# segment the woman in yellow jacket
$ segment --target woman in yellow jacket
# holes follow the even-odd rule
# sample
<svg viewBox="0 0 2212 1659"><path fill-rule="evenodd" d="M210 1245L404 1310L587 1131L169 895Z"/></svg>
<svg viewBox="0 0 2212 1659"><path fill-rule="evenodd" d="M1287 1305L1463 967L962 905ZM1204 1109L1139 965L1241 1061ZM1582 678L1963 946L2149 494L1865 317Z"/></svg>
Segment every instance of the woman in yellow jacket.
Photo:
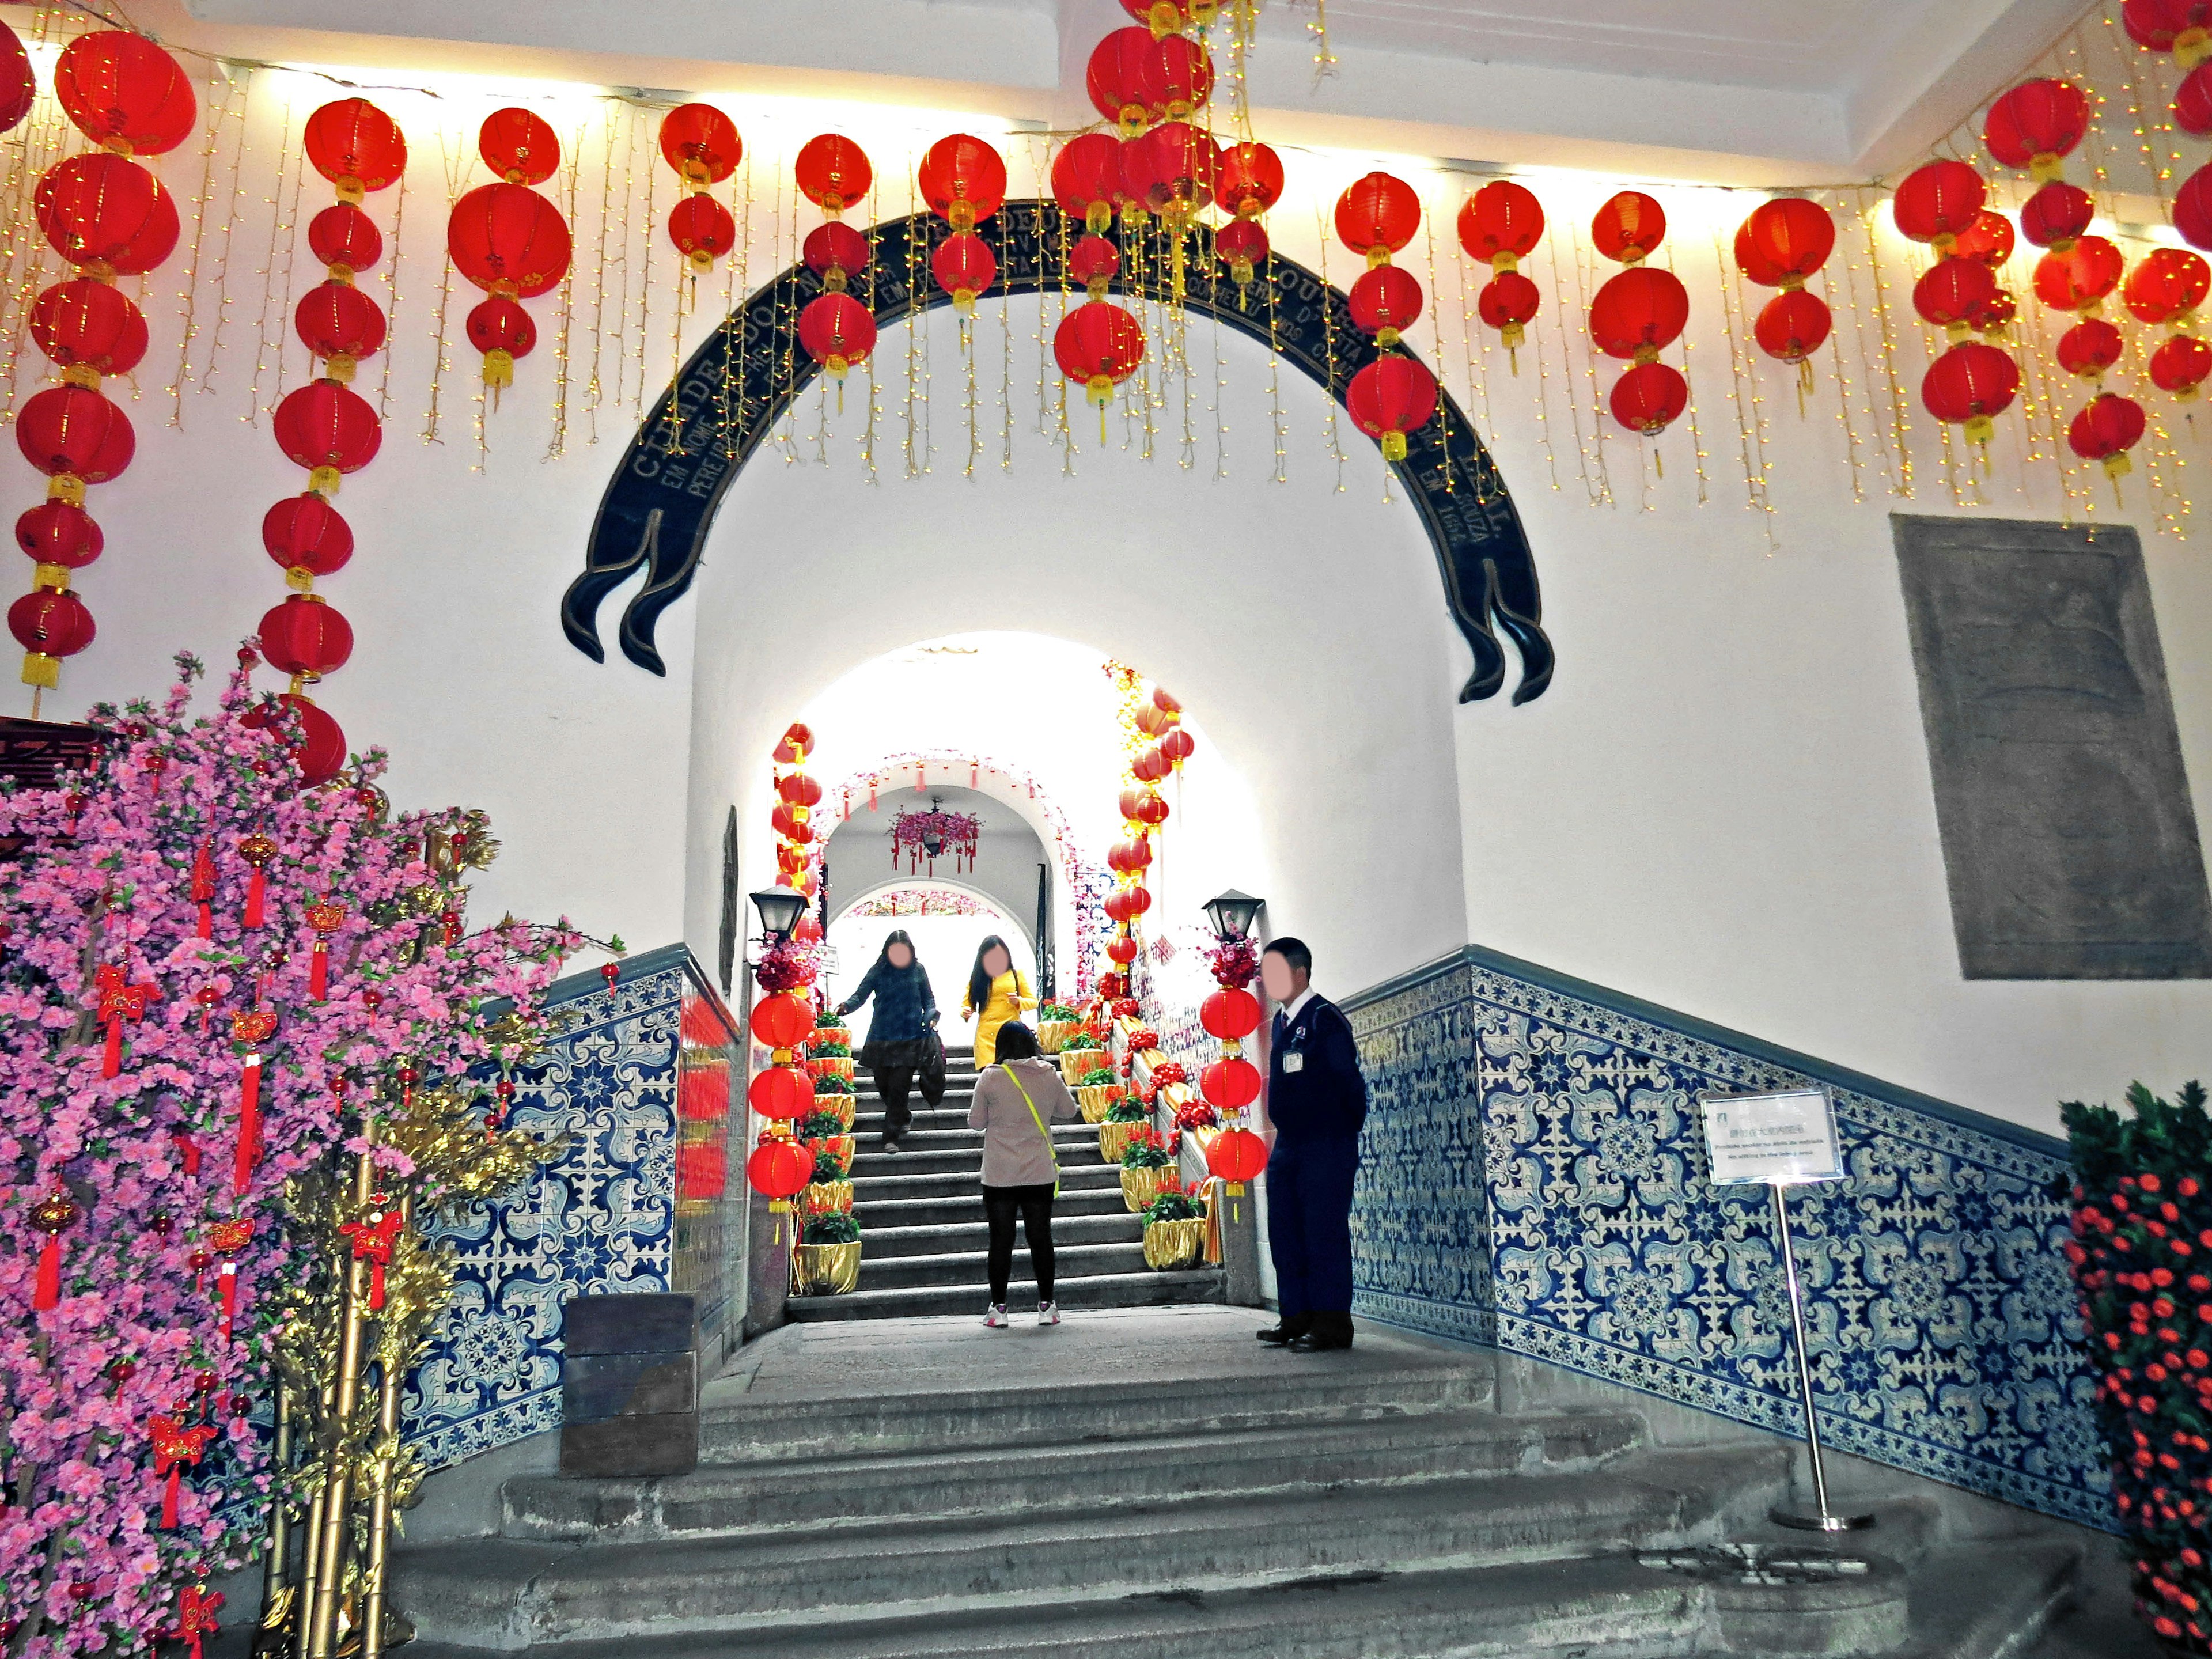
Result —
<svg viewBox="0 0 2212 1659"><path fill-rule="evenodd" d="M987 936L979 949L962 1008L963 1019L976 1018L980 1012L975 1042L975 1063L979 1072L994 1063L997 1031L1000 1027L1038 1006L1037 999L1024 977L1013 969L1010 951L1000 937Z"/></svg>

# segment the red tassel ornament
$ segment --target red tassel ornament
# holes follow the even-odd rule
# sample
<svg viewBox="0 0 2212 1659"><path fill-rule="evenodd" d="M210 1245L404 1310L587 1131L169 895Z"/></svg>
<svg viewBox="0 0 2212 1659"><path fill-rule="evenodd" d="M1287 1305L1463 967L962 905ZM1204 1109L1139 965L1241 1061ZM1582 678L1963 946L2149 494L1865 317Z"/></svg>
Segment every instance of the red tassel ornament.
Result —
<svg viewBox="0 0 2212 1659"><path fill-rule="evenodd" d="M33 1305L35 1311L49 1310L58 1305L62 1256L61 1235L73 1224L81 1212L75 1200L64 1192L58 1191L41 1200L30 1212L30 1223L46 1236L40 1249Z"/></svg>
<svg viewBox="0 0 2212 1659"><path fill-rule="evenodd" d="M212 901L215 896L217 874L209 843L203 842L196 851L191 874L191 898L198 907L197 938L210 939L212 929Z"/></svg>
<svg viewBox="0 0 2212 1659"><path fill-rule="evenodd" d="M350 1240L354 1260L369 1264L370 1278L368 1307L371 1312L381 1312L386 1300L386 1270L392 1259L396 1240L405 1219L398 1209L389 1207L391 1200L387 1194L374 1193L361 1218L343 1224L338 1231Z"/></svg>
<svg viewBox="0 0 2212 1659"><path fill-rule="evenodd" d="M164 1479L161 1526L173 1529L179 1522L179 1492L183 1469L189 1465L197 1466L216 1431L212 1425L186 1426L182 1418L156 1414L149 1417L148 1425L155 1462L155 1474Z"/></svg>
<svg viewBox="0 0 2212 1659"><path fill-rule="evenodd" d="M256 1008L234 1013L232 1018L233 1039L246 1048L240 1085L240 1123L234 1170L234 1190L241 1194L247 1189L260 1157L260 1121L259 1097L263 1058L258 1046L275 1033L277 1019L274 1010Z"/></svg>
<svg viewBox="0 0 2212 1659"><path fill-rule="evenodd" d="M95 970L95 986L98 994L96 1017L106 1024L102 1077L111 1079L119 1075L122 1048L122 1024L125 1020L135 1021L143 1018L149 1002L158 992L153 984L127 985L125 969L117 964L103 964Z"/></svg>
<svg viewBox="0 0 2212 1659"><path fill-rule="evenodd" d="M258 928L264 925L265 866L276 857L278 848L273 840L257 831L241 840L237 849L239 854L252 868L241 925L247 928Z"/></svg>
<svg viewBox="0 0 2212 1659"><path fill-rule="evenodd" d="M312 951L309 977L309 995L314 1000L324 1000L328 995L328 970L329 936L343 926L347 914L344 906L334 903L327 897L307 908L306 919L316 934Z"/></svg>

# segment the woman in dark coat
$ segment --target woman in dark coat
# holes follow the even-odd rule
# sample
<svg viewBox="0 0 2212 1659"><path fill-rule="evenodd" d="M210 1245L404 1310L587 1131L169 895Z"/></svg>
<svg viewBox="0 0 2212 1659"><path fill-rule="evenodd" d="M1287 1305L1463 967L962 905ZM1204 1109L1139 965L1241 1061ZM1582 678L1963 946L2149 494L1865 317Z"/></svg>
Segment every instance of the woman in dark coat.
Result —
<svg viewBox="0 0 2212 1659"><path fill-rule="evenodd" d="M837 1012L845 1015L874 997L867 1037L855 1057L868 1067L885 1107L882 1150L895 1153L910 1126L909 1091L939 1014L927 973L919 963L908 934L902 929L888 933L878 958Z"/></svg>

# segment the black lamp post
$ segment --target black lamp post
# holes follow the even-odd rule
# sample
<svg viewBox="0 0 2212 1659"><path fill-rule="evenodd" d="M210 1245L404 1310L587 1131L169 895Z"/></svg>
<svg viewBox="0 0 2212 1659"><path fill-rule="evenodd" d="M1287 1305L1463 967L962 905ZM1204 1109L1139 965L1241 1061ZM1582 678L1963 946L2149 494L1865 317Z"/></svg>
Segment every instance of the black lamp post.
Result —
<svg viewBox="0 0 2212 1659"><path fill-rule="evenodd" d="M787 941L809 903L805 895L796 890L779 887L753 892L749 896L758 914L764 934L772 945Z"/></svg>
<svg viewBox="0 0 2212 1659"><path fill-rule="evenodd" d="M1258 913L1265 906L1265 901L1231 889L1209 902L1202 908L1217 937L1224 942L1244 939L1248 937Z"/></svg>

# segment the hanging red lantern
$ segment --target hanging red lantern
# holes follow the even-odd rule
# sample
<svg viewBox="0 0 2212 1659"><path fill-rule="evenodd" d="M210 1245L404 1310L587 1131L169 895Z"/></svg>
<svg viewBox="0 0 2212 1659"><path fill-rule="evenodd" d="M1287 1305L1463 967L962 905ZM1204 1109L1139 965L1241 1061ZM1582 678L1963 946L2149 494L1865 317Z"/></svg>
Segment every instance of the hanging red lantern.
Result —
<svg viewBox="0 0 2212 1659"><path fill-rule="evenodd" d="M1485 325L1500 331L1502 343L1511 351L1524 341L1526 325L1532 320L1540 307L1540 294L1534 282L1516 270L1506 270L1493 276L1477 294L1477 312Z"/></svg>
<svg viewBox="0 0 2212 1659"><path fill-rule="evenodd" d="M1147 119L1145 77L1153 40L1147 29L1127 27L1109 32L1092 50L1086 69L1086 91L1094 106L1103 118L1115 123L1125 137L1140 131Z"/></svg>
<svg viewBox="0 0 2212 1659"><path fill-rule="evenodd" d="M2086 318L2065 331L2057 343L2054 351L2061 366L2070 374L2094 380L2120 359L2124 343L2118 328L2100 318Z"/></svg>
<svg viewBox="0 0 2212 1659"><path fill-rule="evenodd" d="M1406 247L1420 226L1420 201L1411 185L1389 173L1378 171L1368 173L1346 188L1338 198L1334 214L1337 235L1352 250L1364 256L1370 268L1388 263L1391 256Z"/></svg>
<svg viewBox="0 0 2212 1659"><path fill-rule="evenodd" d="M1681 415L1687 407L1688 390L1685 378L1669 364L1654 362L1633 364L1615 383L1609 398L1609 410L1619 424L1643 436L1656 435Z"/></svg>
<svg viewBox="0 0 2212 1659"><path fill-rule="evenodd" d="M736 241L736 224L729 210L710 195L696 191L682 198L671 210L667 228L672 240L696 275L709 271L715 260L732 252Z"/></svg>
<svg viewBox="0 0 2212 1659"><path fill-rule="evenodd" d="M1994 418L2009 407L2019 390L2021 374L2017 362L2006 352L1980 342L1966 342L1951 346L1933 362L1923 380L1923 404L1937 420L1963 424L1969 441L1985 446L1993 432Z"/></svg>
<svg viewBox="0 0 2212 1659"><path fill-rule="evenodd" d="M82 506L82 486L111 479L127 468L135 454L135 433L124 410L95 391L70 385L40 390L24 404L16 416L15 434L20 451L35 469L58 481L54 492L58 497Z"/></svg>
<svg viewBox="0 0 2212 1659"><path fill-rule="evenodd" d="M1916 283L1913 294L1914 308L1925 322L1948 330L1953 339L1961 339L1997 291L1996 279L1986 264L1951 255L1937 260Z"/></svg>
<svg viewBox="0 0 2212 1659"><path fill-rule="evenodd" d="M756 1040L772 1048L792 1049L804 1043L813 1028L813 1010L805 997L792 992L779 992L759 1000L750 1015L750 1029Z"/></svg>
<svg viewBox="0 0 2212 1659"><path fill-rule="evenodd" d="M1348 296L1348 307L1355 325L1375 338L1378 346L1386 349L1398 344L1402 331L1419 320L1425 305L1420 283L1403 268L1391 264L1368 270L1353 283Z"/></svg>
<svg viewBox="0 0 2212 1659"><path fill-rule="evenodd" d="M1987 185L1972 167L1961 161L1945 160L1928 163L1912 172L1899 184L1892 202L1893 216L1899 232L1911 240L1935 244L1940 252L1948 251L1948 242L1970 228L1986 204Z"/></svg>
<svg viewBox="0 0 2212 1659"><path fill-rule="evenodd" d="M814 1098L811 1074L796 1066L781 1065L766 1067L757 1073L748 1088L748 1101L754 1112L770 1120L790 1120L811 1110ZM773 1046L792 1047L795 1044Z"/></svg>
<svg viewBox="0 0 2212 1659"><path fill-rule="evenodd" d="M828 221L810 232L802 247L802 260L822 278L825 292L842 292L848 288L849 276L866 270L872 255L866 235L842 221Z"/></svg>
<svg viewBox="0 0 2212 1659"><path fill-rule="evenodd" d="M1525 186L1507 179L1489 182L1470 196L1457 216L1456 228L1460 243L1468 256L1489 265L1494 272L1514 271L1542 237L1546 220L1539 198Z"/></svg>
<svg viewBox="0 0 2212 1659"><path fill-rule="evenodd" d="M354 549L354 537L345 520L323 496L311 491L278 501L265 514L261 528L264 547L270 557L289 573L300 573L310 578L334 574L349 562Z"/></svg>
<svg viewBox="0 0 2212 1659"><path fill-rule="evenodd" d="M1138 836L1116 842L1109 848L1107 860L1109 869L1119 874L1134 876L1147 869L1152 861L1152 854L1148 837Z"/></svg>
<svg viewBox="0 0 2212 1659"><path fill-rule="evenodd" d="M2054 250L2045 254L2035 267L2034 285L2038 299L2055 310L2081 312L2094 307L2118 286L2124 272L2125 260L2113 243L2100 236L2082 236L2066 253Z"/></svg>
<svg viewBox="0 0 2212 1659"><path fill-rule="evenodd" d="M842 135L828 132L810 139L801 149L794 161L795 180L811 202L833 218L866 195L872 181L872 167L861 145Z"/></svg>
<svg viewBox="0 0 2212 1659"><path fill-rule="evenodd" d="M1801 289L1778 294L1765 304L1755 319L1753 331L1758 345L1769 356L1787 363L1802 363L1826 342L1833 325L1830 307L1818 296Z"/></svg>
<svg viewBox="0 0 2212 1659"><path fill-rule="evenodd" d="M15 537L19 549L36 563L80 569L95 562L104 549L104 534L84 508L52 498L27 510L16 520Z"/></svg>
<svg viewBox="0 0 2212 1659"><path fill-rule="evenodd" d="M1634 266L1611 277L1600 288L1590 306L1589 324L1593 338L1607 356L1647 362L1680 336L1688 321L1689 302L1686 288L1670 270L1650 266Z"/></svg>
<svg viewBox="0 0 2212 1659"><path fill-rule="evenodd" d="M318 678L336 672L349 659L354 642L353 630L346 619L318 594L294 593L264 615L258 629L262 653L270 665L287 674Z"/></svg>
<svg viewBox="0 0 2212 1659"><path fill-rule="evenodd" d="M532 185L551 177L560 164L560 145L553 129L543 118L526 109L512 106L494 112L481 124L478 153L495 174L511 185Z"/></svg>
<svg viewBox="0 0 2212 1659"><path fill-rule="evenodd" d="M370 216L356 205L341 201L320 210L309 223L309 246L315 258L327 267L333 276L349 276L376 265L383 255L383 237Z"/></svg>
<svg viewBox="0 0 2212 1659"><path fill-rule="evenodd" d="M702 189L731 177L743 157L743 143L735 123L726 114L712 106L694 102L676 106L663 118L659 132L659 145L665 160L693 190Z"/></svg>
<svg viewBox="0 0 2212 1659"><path fill-rule="evenodd" d="M2140 259L2126 280L2123 300L2130 314L2146 324L2165 326L2196 311L2212 289L2212 267L2201 254L2185 249L2157 247Z"/></svg>
<svg viewBox="0 0 2212 1659"><path fill-rule="evenodd" d="M2070 251L2094 219L2094 206L2087 191L2062 180L2052 180L2040 186L2022 206L2020 216L2021 234L2031 244L2063 252Z"/></svg>
<svg viewBox="0 0 2212 1659"><path fill-rule="evenodd" d="M940 289L951 296L956 310L963 315L971 313L975 299L990 287L997 274L997 261L988 244L972 233L962 231L947 237L933 252L931 262L932 274Z"/></svg>
<svg viewBox="0 0 2212 1659"><path fill-rule="evenodd" d="M2176 127L2198 137L2212 137L2212 75L2207 75L2207 66L2200 64L2184 78L2171 105L2171 112Z"/></svg>
<svg viewBox="0 0 2212 1659"><path fill-rule="evenodd" d="M1228 1056L1206 1066L1201 1073L1200 1088L1204 1099L1222 1110L1239 1110L1258 1098L1263 1079L1255 1066L1239 1056Z"/></svg>
<svg viewBox="0 0 2212 1659"><path fill-rule="evenodd" d="M811 358L834 375L841 377L850 366L865 362L877 343L877 323L866 306L848 293L824 293L811 301L801 312L797 327L799 342Z"/></svg>
<svg viewBox="0 0 2212 1659"><path fill-rule="evenodd" d="M106 263L114 275L143 275L166 261L176 247L179 236L179 224L173 196L157 185L153 213L133 237ZM92 274L100 274L95 266Z"/></svg>
<svg viewBox="0 0 2212 1659"><path fill-rule="evenodd" d="M2207 23L2212 21L2212 6L2201 0L2123 0L2122 24L2131 39L2146 49L2163 52L2171 52L2183 70L2192 70L2208 56Z"/></svg>
<svg viewBox="0 0 2212 1659"><path fill-rule="evenodd" d="M1133 315L1117 305L1095 301L1072 309L1056 327L1053 345L1056 362L1066 377L1085 386L1091 400L1102 408L1111 400L1115 388L1133 373L1143 360L1146 344L1142 326Z"/></svg>
<svg viewBox="0 0 2212 1659"><path fill-rule="evenodd" d="M545 198L523 185L501 182L483 185L465 194L453 209L448 225L448 250L459 271L475 285L487 291L527 298L550 291L566 273L573 251L569 232L558 210Z"/></svg>
<svg viewBox="0 0 2212 1659"><path fill-rule="evenodd" d="M1836 234L1833 221L1827 210L1803 198L1780 198L1765 202L1753 211L1743 224L1747 240L1765 267L1778 272L1778 286L1797 286L1815 273L1832 253Z"/></svg>
<svg viewBox="0 0 2212 1659"><path fill-rule="evenodd" d="M346 740L337 721L305 696L287 691L250 709L240 720L246 728L281 732L277 710L287 710L298 722L297 741L285 743L286 750L301 773L302 787L313 787L330 781L343 769L347 759Z"/></svg>
<svg viewBox="0 0 2212 1659"><path fill-rule="evenodd" d="M996 212L1004 201L1007 185L1006 165L995 149L985 141L965 134L953 134L936 141L926 154L917 170L917 186L932 211L946 221L956 232L964 232Z"/></svg>
<svg viewBox="0 0 2212 1659"><path fill-rule="evenodd" d="M359 470L374 458L382 442L380 423L373 407L348 387L329 380L318 380L288 394L278 405L271 425L279 447L295 463L310 470L310 489L325 493L336 490L340 476Z"/></svg>
<svg viewBox="0 0 2212 1659"><path fill-rule="evenodd" d="M1200 129L1182 122L1167 122L1125 143L1123 176L1127 194L1141 197L1146 206L1178 225L1212 202L1220 152L1210 136Z"/></svg>
<svg viewBox="0 0 2212 1659"><path fill-rule="evenodd" d="M513 384L514 363L534 349L538 337L534 321L519 302L507 295L494 294L472 307L466 319L466 333L472 347L483 355L483 383L496 391Z"/></svg>
<svg viewBox="0 0 2212 1659"><path fill-rule="evenodd" d="M816 1159L814 1152L804 1145L790 1139L768 1139L749 1157L746 1170L748 1182L754 1190L771 1200L771 1210L784 1213L789 1210L789 1200L811 1183Z"/></svg>
<svg viewBox="0 0 2212 1659"><path fill-rule="evenodd" d="M2152 354L2148 366L2153 382L2180 400L2194 400L2203 382L2212 374L2212 346L2192 336L2178 334L2170 337Z"/></svg>
<svg viewBox="0 0 2212 1659"><path fill-rule="evenodd" d="M1261 1136L1246 1128L1233 1126L1222 1130L1206 1150L1209 1172L1226 1183L1230 1195L1240 1195L1244 1185L1255 1179L1266 1169L1268 1159L1267 1145Z"/></svg>
<svg viewBox="0 0 2212 1659"><path fill-rule="evenodd" d="M1279 200L1285 181L1284 167L1277 153L1266 143L1247 141L1222 148L1215 190L1216 203L1223 211L1249 222L1273 207Z"/></svg>
<svg viewBox="0 0 2212 1659"><path fill-rule="evenodd" d="M1640 264L1662 241L1668 223L1662 206L1652 197L1643 192L1627 190L1616 194L1601 205L1592 220L1592 237L1596 248L1604 256L1632 267Z"/></svg>
<svg viewBox="0 0 2212 1659"><path fill-rule="evenodd" d="M771 825L775 833L784 839L802 846L810 845L816 838L815 832L804 814L787 805L780 804L771 811Z"/></svg>
<svg viewBox="0 0 2212 1659"><path fill-rule="evenodd" d="M112 284L79 276L41 291L32 308L28 326L41 351L65 369L82 372L70 377L75 384L97 386L100 376L128 374L143 358L148 345L147 323L137 305Z"/></svg>
<svg viewBox="0 0 2212 1659"><path fill-rule="evenodd" d="M1103 233L1112 223L1114 210L1121 202L1121 143L1109 134L1093 132L1079 135L1063 146L1054 159L1050 179L1055 200L1065 215L1083 223L1092 233Z"/></svg>
<svg viewBox="0 0 2212 1659"><path fill-rule="evenodd" d="M356 205L364 192L377 192L401 179L408 154L402 131L389 115L365 99L353 97L323 105L309 116L302 134L307 157L320 175L335 185L342 202Z"/></svg>
<svg viewBox="0 0 2212 1659"><path fill-rule="evenodd" d="M33 193L34 214L50 244L67 262L94 270L121 268L118 261L132 261L136 270L151 269L150 264L135 264L135 259L159 248L152 263L158 264L175 246L175 210L158 180L148 169L122 156L102 152L69 158L46 171L40 179ZM167 247L159 247L163 225L171 226Z"/></svg>
<svg viewBox="0 0 2212 1659"><path fill-rule="evenodd" d="M1753 243L1747 222L1738 228L1734 239L1733 255L1739 270L1748 281L1761 286L1775 287L1781 285L1785 274L1782 268L1771 261Z"/></svg>
<svg viewBox="0 0 2212 1659"><path fill-rule="evenodd" d="M2088 100L2080 89L2064 80L2040 77L2014 87L1992 102L1984 125L1984 143L2000 166L2027 169L2038 182L2057 178L2063 159L2082 141L2091 119Z"/></svg>
<svg viewBox="0 0 2212 1659"><path fill-rule="evenodd" d="M1103 234L1085 234L1069 251L1066 264L1067 276L1083 284L1091 300L1103 301L1120 267L1120 252L1115 244Z"/></svg>
<svg viewBox="0 0 2212 1659"><path fill-rule="evenodd" d="M1151 907L1152 896L1148 890L1139 885L1116 890L1107 896L1101 907L1109 920L1117 924L1125 924L1144 915Z"/></svg>
<svg viewBox="0 0 2212 1659"><path fill-rule="evenodd" d="M2016 242L2013 222L2001 213L1984 208L1966 228L1955 236L1950 252L1958 257L1977 259L1994 268L2003 265L2011 257Z"/></svg>
<svg viewBox="0 0 2212 1659"><path fill-rule="evenodd" d="M805 773L792 772L777 780L776 786L777 797L785 803L811 810L820 804L824 793L821 782Z"/></svg>
<svg viewBox="0 0 2212 1659"><path fill-rule="evenodd" d="M1263 1014L1258 1000L1250 991L1237 988L1224 988L1208 994L1200 1004L1201 1025L1209 1035L1224 1041L1239 1041L1257 1030Z"/></svg>
<svg viewBox="0 0 2212 1659"><path fill-rule="evenodd" d="M1109 959L1125 968L1133 962L1138 951L1137 944L1134 939L1124 933L1110 940L1107 947L1107 954Z"/></svg>
<svg viewBox="0 0 2212 1659"><path fill-rule="evenodd" d="M2080 459L2100 462L2108 477L2117 479L2132 469L2127 452L2141 441L2146 428L2145 412L2135 400L2110 392L2100 393L2075 415L2068 428L2068 445Z"/></svg>
<svg viewBox="0 0 2212 1659"><path fill-rule="evenodd" d="M54 93L74 125L88 138L118 154L158 155L173 149L190 136L197 124L197 105L188 78L173 58L153 41L127 30L110 29L82 33L64 47L54 66Z"/></svg>
<svg viewBox="0 0 2212 1659"><path fill-rule="evenodd" d="M1215 80L1209 52L1202 42L1178 33L1150 42L1141 59L1135 88L1145 104L1146 115L1154 121L1182 121L1207 102Z"/></svg>
<svg viewBox="0 0 2212 1659"><path fill-rule="evenodd" d="M1372 362L1356 373L1346 389L1345 407L1361 432L1378 441L1386 462L1402 461L1407 454L1407 434L1424 428L1434 416L1437 404L1437 388L1432 374L1419 362L1406 356L1387 356Z"/></svg>
<svg viewBox="0 0 2212 1659"><path fill-rule="evenodd" d="M2193 172L2176 191L2171 212L2174 228L2192 247L2212 252L2212 164Z"/></svg>
<svg viewBox="0 0 2212 1659"><path fill-rule="evenodd" d="M27 654L21 683L50 689L58 683L58 661L82 652L92 643L97 631L91 613L76 594L66 589L40 587L14 601L7 615L10 633Z"/></svg>
<svg viewBox="0 0 2212 1659"><path fill-rule="evenodd" d="M1145 749L1130 765L1131 775L1144 784L1153 784L1166 779L1173 768L1158 743Z"/></svg>
<svg viewBox="0 0 2212 1659"><path fill-rule="evenodd" d="M311 288L295 307L295 330L313 355L325 361L328 375L341 382L351 380L356 363L382 348L386 334L386 318L377 302L349 283L329 281Z"/></svg>
<svg viewBox="0 0 2212 1659"><path fill-rule="evenodd" d="M30 110L35 99L36 82L27 55L19 37L3 22L0 22L0 132L9 131L20 124Z"/></svg>

